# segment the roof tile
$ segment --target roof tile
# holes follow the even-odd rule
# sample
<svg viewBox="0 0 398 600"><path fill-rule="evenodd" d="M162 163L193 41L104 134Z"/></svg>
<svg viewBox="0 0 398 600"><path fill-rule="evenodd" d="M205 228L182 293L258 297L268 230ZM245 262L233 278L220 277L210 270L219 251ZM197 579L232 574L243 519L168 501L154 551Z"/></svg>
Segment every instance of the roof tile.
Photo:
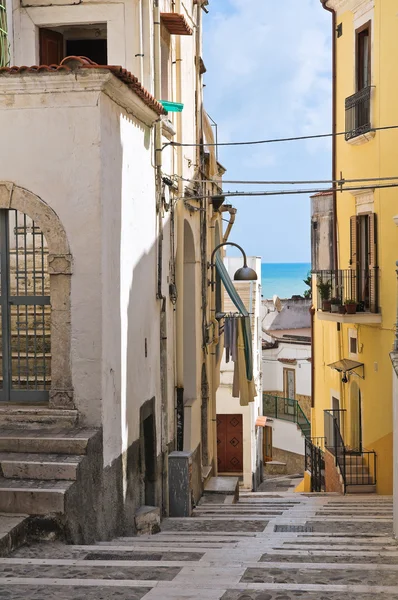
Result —
<svg viewBox="0 0 398 600"><path fill-rule="evenodd" d="M159 102L150 94L133 74L120 66L104 65L98 65L86 57L68 56L58 65L20 66L4 67L0 68L0 75L12 75L28 73L70 72L83 69L108 70L128 87L150 108L159 115L165 115L168 113Z"/></svg>

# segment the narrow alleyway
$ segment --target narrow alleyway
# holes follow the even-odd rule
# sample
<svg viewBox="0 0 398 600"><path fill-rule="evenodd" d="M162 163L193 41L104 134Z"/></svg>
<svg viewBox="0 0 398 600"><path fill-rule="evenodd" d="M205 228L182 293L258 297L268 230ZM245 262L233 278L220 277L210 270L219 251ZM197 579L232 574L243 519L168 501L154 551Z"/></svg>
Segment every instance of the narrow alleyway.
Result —
<svg viewBox="0 0 398 600"><path fill-rule="evenodd" d="M162 525L162 532L156 536L122 539L87 547L66 546L60 543L44 543L18 549L11 558L0 560L0 595L2 599L46 600L54 597L58 600L141 600L177 600L181 599L230 600L374 600L378 593L383 600L398 600L398 547L391 536L392 508L391 498L372 496L321 496L298 495L290 492L242 494L238 504L231 505L228 498L213 497L196 509L193 519L167 519Z"/></svg>

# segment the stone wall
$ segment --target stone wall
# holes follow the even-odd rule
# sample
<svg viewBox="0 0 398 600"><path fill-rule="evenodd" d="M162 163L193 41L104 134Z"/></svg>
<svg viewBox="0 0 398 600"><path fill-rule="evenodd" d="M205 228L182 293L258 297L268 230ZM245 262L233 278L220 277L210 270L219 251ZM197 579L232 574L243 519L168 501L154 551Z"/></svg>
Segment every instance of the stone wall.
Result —
<svg viewBox="0 0 398 600"><path fill-rule="evenodd" d="M311 421L311 397L306 395L296 394L294 399L297 400L300 406L308 420ZM271 396L275 396L279 398L284 398L285 396L284 391L269 391L263 390L263 394Z"/></svg>
<svg viewBox="0 0 398 600"><path fill-rule="evenodd" d="M327 492L344 493L344 488L341 479L339 470L335 463L335 457L327 450L325 450L325 491Z"/></svg>
<svg viewBox="0 0 398 600"><path fill-rule="evenodd" d="M286 463L286 474L300 474L304 472L305 463L305 459L303 455L298 454L281 449L273 447L272 452L272 456L273 460L280 462Z"/></svg>

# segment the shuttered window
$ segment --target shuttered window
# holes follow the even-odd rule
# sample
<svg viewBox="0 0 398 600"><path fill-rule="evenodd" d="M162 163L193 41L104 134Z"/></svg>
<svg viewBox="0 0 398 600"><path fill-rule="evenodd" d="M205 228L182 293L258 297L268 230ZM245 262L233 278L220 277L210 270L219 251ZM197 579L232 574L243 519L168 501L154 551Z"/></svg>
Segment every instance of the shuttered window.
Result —
<svg viewBox="0 0 398 600"><path fill-rule="evenodd" d="M350 280L351 292L352 298L356 299L358 303L364 303L364 309L372 312L377 313L379 309L378 304L378 267L377 244L377 215L374 213L363 215L355 215L350 218L350 268L354 272Z"/></svg>
<svg viewBox="0 0 398 600"><path fill-rule="evenodd" d="M45 65L58 65L64 57L64 40L62 34L58 32L42 28L39 33L40 37L40 64Z"/></svg>

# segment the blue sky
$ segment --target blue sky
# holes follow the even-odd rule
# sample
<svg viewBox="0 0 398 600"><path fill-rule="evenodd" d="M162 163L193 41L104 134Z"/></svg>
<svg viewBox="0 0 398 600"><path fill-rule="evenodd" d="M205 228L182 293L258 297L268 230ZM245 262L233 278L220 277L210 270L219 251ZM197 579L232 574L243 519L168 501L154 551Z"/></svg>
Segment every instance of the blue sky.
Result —
<svg viewBox="0 0 398 600"><path fill-rule="evenodd" d="M331 132L331 15L322 9L320 0L211 0L208 15L204 15L204 60L207 70L205 77L205 108L218 125L219 142L276 138ZM242 244L248 254L261 256L263 262L310 262L310 200L304 195L233 199L232 203L239 209L230 240ZM330 179L331 171L330 140L319 140L255 146L220 148L219 160L228 169L224 179L241 180L281 180ZM223 190L243 189L245 187L226 183ZM259 186L250 186L251 190L266 189Z"/></svg>

